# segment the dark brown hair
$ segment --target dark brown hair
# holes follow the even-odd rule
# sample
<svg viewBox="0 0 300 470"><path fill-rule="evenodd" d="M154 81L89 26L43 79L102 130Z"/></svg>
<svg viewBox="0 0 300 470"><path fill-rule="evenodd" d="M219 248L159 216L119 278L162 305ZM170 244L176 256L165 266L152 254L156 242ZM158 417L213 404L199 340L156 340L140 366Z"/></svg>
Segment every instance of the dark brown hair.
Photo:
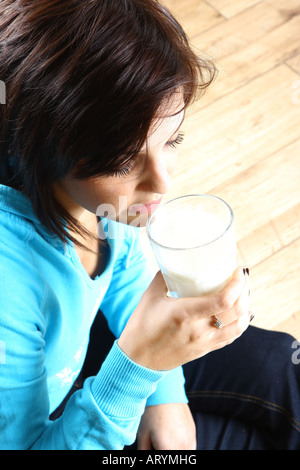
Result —
<svg viewBox="0 0 300 470"><path fill-rule="evenodd" d="M215 70L211 62L198 58L192 51L181 27L168 10L154 0L2 0L0 16L0 78L6 84L6 105L0 105L0 182L21 191L31 200L34 210L44 225L64 242L71 238L66 229L66 221L74 231L79 226L57 202L54 196L53 184L72 170L79 179L109 174L119 169L134 156L145 142L150 126L160 107L179 87L183 88L185 105L189 105L199 92L207 87L214 77Z"/></svg>

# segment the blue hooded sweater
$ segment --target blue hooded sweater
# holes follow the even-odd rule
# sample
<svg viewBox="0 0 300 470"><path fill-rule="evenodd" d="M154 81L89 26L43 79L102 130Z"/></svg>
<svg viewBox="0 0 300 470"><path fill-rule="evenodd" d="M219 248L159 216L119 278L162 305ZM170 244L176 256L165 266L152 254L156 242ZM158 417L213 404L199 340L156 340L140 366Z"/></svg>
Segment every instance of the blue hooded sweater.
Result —
<svg viewBox="0 0 300 470"><path fill-rule="evenodd" d="M152 278L140 245L139 229L111 221L102 221L110 248L110 255L105 271L94 279L90 278L81 263L73 244L65 244L45 229L35 214L29 200L20 192L0 184L0 449L19 450L35 449L62 450L122 449L134 442L140 420L146 406L175 402L187 402L184 387L184 379L181 367L168 372L151 370L134 363L119 348L116 340L104 362L99 365L99 374L86 380L82 389L75 392L69 400L62 416L54 421L48 418L69 392L83 365L89 341L90 328L99 309L103 312L114 335L118 338Z"/></svg>

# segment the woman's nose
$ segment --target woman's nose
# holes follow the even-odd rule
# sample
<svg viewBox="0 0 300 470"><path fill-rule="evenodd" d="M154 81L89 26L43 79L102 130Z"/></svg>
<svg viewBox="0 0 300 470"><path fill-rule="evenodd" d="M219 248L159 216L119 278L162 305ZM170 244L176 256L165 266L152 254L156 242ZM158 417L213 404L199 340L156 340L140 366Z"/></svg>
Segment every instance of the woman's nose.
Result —
<svg viewBox="0 0 300 470"><path fill-rule="evenodd" d="M166 160L160 159L153 159L149 161L146 175L147 179L147 183L150 191L154 193L165 194L169 190L171 182L171 169Z"/></svg>

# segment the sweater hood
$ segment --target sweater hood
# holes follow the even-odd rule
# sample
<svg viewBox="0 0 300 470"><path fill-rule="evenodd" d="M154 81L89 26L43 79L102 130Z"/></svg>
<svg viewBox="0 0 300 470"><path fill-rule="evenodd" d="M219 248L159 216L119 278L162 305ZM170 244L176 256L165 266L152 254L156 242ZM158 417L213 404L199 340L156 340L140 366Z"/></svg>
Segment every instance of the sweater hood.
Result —
<svg viewBox="0 0 300 470"><path fill-rule="evenodd" d="M31 202L22 192L5 185L0 185L0 211L8 212L24 220L24 219L31 223L35 228L36 231L40 233L43 237L53 245L63 245L60 239L54 234L49 231L41 222L37 216L34 210Z"/></svg>

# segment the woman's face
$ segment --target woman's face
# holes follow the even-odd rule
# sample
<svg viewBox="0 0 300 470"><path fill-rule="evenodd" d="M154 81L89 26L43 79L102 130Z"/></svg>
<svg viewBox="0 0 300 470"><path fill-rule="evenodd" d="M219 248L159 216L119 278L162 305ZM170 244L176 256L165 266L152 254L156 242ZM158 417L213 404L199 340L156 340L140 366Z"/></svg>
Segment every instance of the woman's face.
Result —
<svg viewBox="0 0 300 470"><path fill-rule="evenodd" d="M131 163L112 176L104 176L82 180L74 179L70 175L60 181L58 194L61 202L73 216L80 219L82 211L88 211L101 217L106 217L124 223L136 226L144 226L151 212L156 208L162 197L168 190L170 183L170 177L175 166L178 153L178 145L182 139L179 129L183 121L184 111L178 112L183 109L183 100L182 95L178 93L174 97L167 110L166 117L156 120L151 129L147 141Z"/></svg>

